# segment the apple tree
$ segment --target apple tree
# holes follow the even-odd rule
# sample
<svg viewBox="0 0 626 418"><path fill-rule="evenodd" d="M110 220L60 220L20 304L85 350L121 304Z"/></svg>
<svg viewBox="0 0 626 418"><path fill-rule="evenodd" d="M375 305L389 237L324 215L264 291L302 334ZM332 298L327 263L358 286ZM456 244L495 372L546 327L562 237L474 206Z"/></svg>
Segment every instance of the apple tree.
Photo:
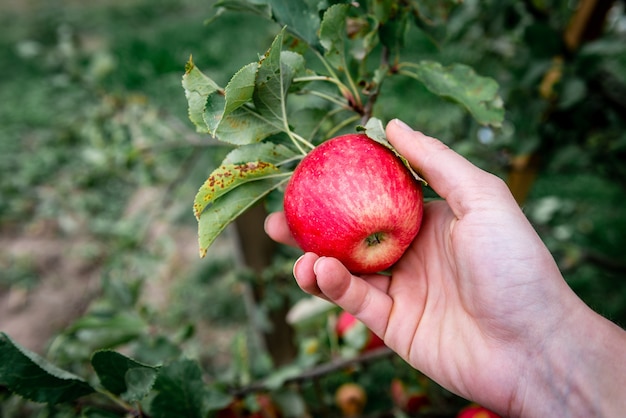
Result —
<svg viewBox="0 0 626 418"><path fill-rule="evenodd" d="M197 221L199 256L208 258L219 235L233 222L248 271L245 281L249 320L258 332L254 337L233 339L233 360L226 374L209 374L200 362L181 357L173 344L137 344L134 352L126 346L146 326L139 314L89 315L72 324L71 333L90 333L107 342L87 354L88 368L62 368L20 346L4 333L0 334L0 398L10 393L48 406L42 416L243 417L364 416L455 416L466 404L409 367L378 342L358 320L344 324L344 314L322 301L304 297L292 281L291 268L298 251L271 243L261 229L266 212L281 208L283 189L300 160L323 141L340 134L360 131L384 143L383 123L397 116L417 127L426 126L472 160L506 178L520 204L525 204L564 267L584 272L589 261L623 273L624 265L589 248L600 241L604 248L620 248L620 237L600 235L595 241L563 221L569 215L588 218L595 205L578 205L570 196L553 194L555 189L574 190L559 171L564 168L583 171L602 162L600 175L623 185L624 120L624 36L616 28L604 34L598 27L616 22L625 13L610 2L579 1L584 7L575 10L568 1L407 1L218 0L208 25L230 14L247 13L274 24L275 29L265 48L222 83L204 67L200 48L187 63L181 80L190 122L207 141L216 141L229 149L220 164L206 173L206 178L189 204ZM609 209L599 216L616 223L625 221ZM237 28L233 28L229 48L237 50ZM599 183L589 174L582 184L590 189ZM612 199L616 195L613 187L599 189ZM68 344L67 352L82 353L80 346ZM185 340L188 330L182 329L176 339ZM602 119L599 125L586 115ZM551 173L544 181L539 172ZM582 228L589 228L589 222L579 222ZM196 152L215 152L211 147Z"/></svg>
<svg viewBox="0 0 626 418"><path fill-rule="evenodd" d="M235 73L225 86L221 86L189 59L183 82L189 105L189 117L199 131L232 145L233 149L200 188L194 202L194 213L198 221L200 255L204 256L219 233L231 222L269 196L269 202L281 202L282 189L289 179L296 164L316 145L338 134L363 130L371 137L384 141L381 119L390 118L378 101L387 95L383 87L399 78L428 90L433 94L453 101L472 115L478 124L496 127L502 123L504 111L497 84L492 78L479 75L469 66L459 63L443 64L432 59L406 56L408 28L416 24L435 32L458 5L455 0L434 5L420 2L406 3L387 2L358 4L344 3L322 6L307 2L270 2L252 7L247 3L223 1L217 3L218 14L230 11L249 11L276 22L278 33L261 58L243 67ZM242 237L244 241L265 241L249 248L248 254L270 245L266 238ZM261 225L265 213L257 208L255 224ZM285 329L285 324L278 318L273 323L273 329ZM264 263L271 264L271 253ZM269 338L270 349L276 339ZM283 340L277 344L290 344Z"/></svg>

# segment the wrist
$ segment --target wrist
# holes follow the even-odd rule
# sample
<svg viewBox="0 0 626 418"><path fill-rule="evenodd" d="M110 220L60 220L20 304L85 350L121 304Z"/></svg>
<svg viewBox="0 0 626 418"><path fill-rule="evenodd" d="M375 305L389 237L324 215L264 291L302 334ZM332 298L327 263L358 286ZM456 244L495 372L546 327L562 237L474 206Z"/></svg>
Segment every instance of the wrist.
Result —
<svg viewBox="0 0 626 418"><path fill-rule="evenodd" d="M530 353L529 366L520 392L511 410L511 415L524 417L547 416L580 417L621 417L626 409L626 332L578 301L576 308L569 310L562 320L557 322L554 331Z"/></svg>

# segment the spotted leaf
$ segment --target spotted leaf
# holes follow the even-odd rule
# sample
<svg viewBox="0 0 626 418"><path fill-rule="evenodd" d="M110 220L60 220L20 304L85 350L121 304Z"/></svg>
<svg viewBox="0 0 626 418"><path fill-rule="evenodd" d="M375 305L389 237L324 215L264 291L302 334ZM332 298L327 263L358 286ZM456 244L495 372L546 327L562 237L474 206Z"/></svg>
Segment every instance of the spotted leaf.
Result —
<svg viewBox="0 0 626 418"><path fill-rule="evenodd" d="M291 149L284 145L273 143L257 143L238 147L229 153L218 168L213 171L205 182L200 188L194 200L193 210L199 224L199 234L200 256L204 256L208 248L223 229L246 209L259 200L272 190L288 180L292 173L287 164L301 157Z"/></svg>

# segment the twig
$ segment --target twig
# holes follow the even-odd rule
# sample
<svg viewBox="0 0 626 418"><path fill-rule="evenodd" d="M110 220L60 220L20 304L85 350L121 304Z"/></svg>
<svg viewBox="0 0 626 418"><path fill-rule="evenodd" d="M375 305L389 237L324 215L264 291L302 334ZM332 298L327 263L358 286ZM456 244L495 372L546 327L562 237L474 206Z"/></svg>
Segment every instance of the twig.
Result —
<svg viewBox="0 0 626 418"><path fill-rule="evenodd" d="M387 347L382 347L377 349L363 353L358 356L349 358L344 358L325 363L304 371L298 375L285 380L283 386L289 384L295 384L319 378L326 375L355 366L365 364L396 355L393 351ZM233 396L244 396L250 393L263 391L268 389L264 380L261 380L244 387L233 390Z"/></svg>

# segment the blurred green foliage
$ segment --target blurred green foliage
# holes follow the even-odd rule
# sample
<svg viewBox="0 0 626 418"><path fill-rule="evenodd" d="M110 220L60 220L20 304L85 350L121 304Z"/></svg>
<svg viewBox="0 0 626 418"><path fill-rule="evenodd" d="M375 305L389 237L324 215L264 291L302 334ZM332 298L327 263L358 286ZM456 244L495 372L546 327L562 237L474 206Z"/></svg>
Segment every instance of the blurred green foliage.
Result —
<svg viewBox="0 0 626 418"><path fill-rule="evenodd" d="M233 73L265 51L280 27L254 15L227 12L205 25L204 21L214 14L210 1L188 0L70 2L40 0L0 9L0 232L10 238L26 232L39 222L53 220L66 240L86 231L101 243L89 256L103 264L101 291L87 313L61 333L50 346L52 360L76 373L89 373L88 360L94 350L124 345L139 361L155 365L185 356L198 357L207 370L239 382L246 372L252 380L274 371L256 347L239 338L247 313L242 302L243 284L251 277L237 269L233 259L209 260L173 288L175 304L165 313L141 301L145 283L156 275L171 242L149 247L148 227L165 216L167 222L194 225L190 204L197 188L228 150L195 133L187 117L187 105L180 83L189 56L223 86ZM563 58L560 77L548 99L539 93L541 82L563 50L561 36L573 12L570 1L466 1L450 15L445 31L410 26L402 55L408 59L435 59L443 63L461 62L498 81L507 112L502 129L480 127L461 107L435 96L409 78L384 83L375 112L384 121L398 116L426 133L437 136L481 166L506 178L515 156L535 153L541 156L537 177L523 208L554 255L572 288L597 311L626 327L626 213L623 209L626 179L626 21L623 2L617 2L602 36ZM416 382L420 376L392 361L329 376L322 384L322 403L317 380L302 384L303 397L313 404L333 403L329 396L342 381L357 380L373 393L374 404L384 410L390 406L378 383L390 381L394 372ZM213 364L211 341L192 341L199 320L222 322L232 328L235 361L230 365ZM40 279L31 259L15 259L0 254L0 292L15 286L32 289ZM275 266L263 276L268 310L281 298L297 299L295 285L287 280L291 252L282 252ZM64 407L32 407L0 390L0 416L13 416L33 410L40 416L73 416L73 411ZM148 210L135 218L123 217L130 198L141 187L165 188L167 195L147 205ZM331 351L333 347L323 323L299 342L313 341ZM316 362L301 353L299 366ZM435 389L441 399L450 395Z"/></svg>

